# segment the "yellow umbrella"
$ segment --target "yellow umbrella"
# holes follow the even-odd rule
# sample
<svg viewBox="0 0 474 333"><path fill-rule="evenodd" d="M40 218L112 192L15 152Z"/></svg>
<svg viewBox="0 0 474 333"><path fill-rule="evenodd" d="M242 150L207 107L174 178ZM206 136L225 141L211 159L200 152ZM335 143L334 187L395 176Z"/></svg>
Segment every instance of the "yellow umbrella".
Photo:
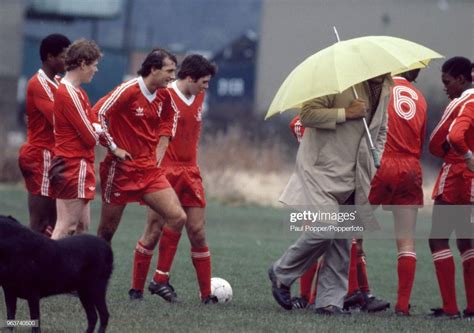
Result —
<svg viewBox="0 0 474 333"><path fill-rule="evenodd" d="M295 68L284 81L274 98L266 115L265 119L289 109L300 107L303 102L322 96L339 93L356 84L385 73L400 72L411 69L415 66L424 67L431 59L442 58L441 54L419 44L403 39L386 36L367 36L338 42L312 55Z"/></svg>

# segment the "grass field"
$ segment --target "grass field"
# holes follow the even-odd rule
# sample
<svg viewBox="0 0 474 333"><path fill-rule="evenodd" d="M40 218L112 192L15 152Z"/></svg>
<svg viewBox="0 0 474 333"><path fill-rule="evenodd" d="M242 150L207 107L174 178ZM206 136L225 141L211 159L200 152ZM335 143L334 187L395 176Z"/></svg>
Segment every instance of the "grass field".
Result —
<svg viewBox="0 0 474 333"><path fill-rule="evenodd" d="M194 270L189 255L189 244L186 237L182 238L173 268L171 280L182 302L178 304L168 304L158 297L146 293L143 302L129 302L127 293L129 288L133 250L144 224L145 210L137 205L128 205L120 227L113 241L115 267L108 291L108 303L111 316L109 332L308 332L474 332L474 322L433 320L424 318L430 308L440 306L440 297L426 240L419 240L417 246L418 262L415 285L412 297L412 318L396 318L391 310L377 314L356 313L348 318L331 318L318 316L304 310L287 312L279 307L272 298L266 272L270 263L279 257L297 235L283 232L282 210L254 206L232 207L210 201L207 212L207 233L213 261L213 274L229 281L234 291L234 300L228 305L200 306ZM397 281L395 244L393 240L368 240L365 247L368 257L368 271L371 288L380 297L395 302ZM77 298L66 296L57 296L42 300L42 332L80 332L86 329L85 315ZM26 195L21 186L1 186L0 191L0 214L12 215L24 222L27 221ZM465 307L464 292L460 262L456 260L458 302L461 309ZM26 301L20 300L18 306L17 319L29 319ZM98 220L100 200L95 200L92 205L93 233L96 229ZM2 291L0 291L0 326L4 326L5 310ZM426 217L421 217L419 224L430 223ZM154 257L152 266L157 262ZM295 284L293 291L298 291Z"/></svg>

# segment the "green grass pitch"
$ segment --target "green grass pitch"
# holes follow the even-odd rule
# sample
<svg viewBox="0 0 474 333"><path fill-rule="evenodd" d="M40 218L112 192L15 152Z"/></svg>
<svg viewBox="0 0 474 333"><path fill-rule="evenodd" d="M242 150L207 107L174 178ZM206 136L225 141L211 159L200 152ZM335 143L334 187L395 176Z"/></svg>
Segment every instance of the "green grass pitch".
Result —
<svg viewBox="0 0 474 333"><path fill-rule="evenodd" d="M390 300L393 307L388 311L377 314L355 313L347 318L332 318L318 316L304 310L288 312L280 308L272 298L266 272L271 262L277 259L298 235L285 232L281 210L254 206L230 207L211 200L207 210L207 234L213 262L213 276L221 277L229 281L233 288L234 300L227 305L201 306L197 284L189 253L189 244L187 237L183 235L172 271L171 280L181 300L181 304L168 304L160 298L146 292L144 301L129 301L127 293L130 286L133 249L143 229L146 209L134 204L127 207L121 224L113 242L115 268L108 288L108 304L111 315L108 332L314 332L474 332L474 323L461 320L432 320L424 318L431 307L438 307L441 303L433 266L426 239L417 241L418 259L416 277L412 298L412 316L408 318L397 318L393 313L397 285L395 241L391 240L367 240L365 246L367 254L369 280L372 291L379 297ZM63 295L44 299L41 304L41 315L43 332L83 332L86 327L85 314L77 298ZM0 190L0 214L11 215L25 223L27 219L26 194L21 186L2 186ZM455 249L458 303L462 310L465 306L464 288L458 253ZM92 233L96 232L101 202L98 197L92 204ZM25 300L18 300L17 319L29 319L28 309ZM0 291L0 327L5 325L6 314L2 291ZM429 218L421 215L419 225L429 225ZM293 288L294 295L299 290L296 284ZM153 258L152 269L157 261Z"/></svg>

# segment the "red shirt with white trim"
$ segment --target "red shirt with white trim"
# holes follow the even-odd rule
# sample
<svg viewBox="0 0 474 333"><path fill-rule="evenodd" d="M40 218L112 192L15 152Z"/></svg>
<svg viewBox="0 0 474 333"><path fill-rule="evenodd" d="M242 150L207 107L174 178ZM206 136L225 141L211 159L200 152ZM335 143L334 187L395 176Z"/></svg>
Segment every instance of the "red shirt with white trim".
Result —
<svg viewBox="0 0 474 333"><path fill-rule="evenodd" d="M203 100L204 102L205 92L202 92L195 96L193 95L189 99L184 96L178 88L175 81L167 89L178 110L178 114L177 135L169 145L161 165L164 167L179 164L190 165L197 166L197 154L201 130L202 120Z"/></svg>
<svg viewBox="0 0 474 333"><path fill-rule="evenodd" d="M178 116L169 93L166 89L160 89L152 93L148 91L142 77L138 77L121 84L97 102L93 109L97 113L104 132L100 143L107 147L117 146L129 152L133 159L120 162L125 165L136 168L145 168L156 167L157 162L156 155L157 144L161 136L173 137L176 130ZM113 155L109 150L108 157L113 159Z"/></svg>
<svg viewBox="0 0 474 333"><path fill-rule="evenodd" d="M384 150L384 154L395 153L401 153L411 155L420 158L422 150L426 128L427 103L421 92L411 83L403 77L393 77L394 85L391 96L388 109L388 132Z"/></svg>
<svg viewBox="0 0 474 333"><path fill-rule="evenodd" d="M431 134L429 145L430 152L434 155L442 158L448 163L464 162L464 156L451 147L448 141L448 136L451 126L460 113L465 107L466 105L470 105L469 110L472 106L473 97L473 89L468 89L460 97L452 100L448 105L440 121Z"/></svg>
<svg viewBox="0 0 474 333"><path fill-rule="evenodd" d="M27 143L33 146L50 150L54 149L53 119L54 101L54 96L59 84L59 75L52 80L46 75L42 69L39 69L37 73L30 79L27 86L26 97L27 134Z"/></svg>
<svg viewBox="0 0 474 333"><path fill-rule="evenodd" d="M54 155L69 158L84 158L90 162L94 162L94 147L98 142L99 137L91 124L98 121L93 112L86 92L81 88L76 88L69 82L63 78L55 95L54 112L54 136L55 142Z"/></svg>
<svg viewBox="0 0 474 333"><path fill-rule="evenodd" d="M474 89L469 89L463 92L462 96L468 96L459 107L459 113L452 123L449 129L448 141L457 153L463 156L470 150L474 151Z"/></svg>

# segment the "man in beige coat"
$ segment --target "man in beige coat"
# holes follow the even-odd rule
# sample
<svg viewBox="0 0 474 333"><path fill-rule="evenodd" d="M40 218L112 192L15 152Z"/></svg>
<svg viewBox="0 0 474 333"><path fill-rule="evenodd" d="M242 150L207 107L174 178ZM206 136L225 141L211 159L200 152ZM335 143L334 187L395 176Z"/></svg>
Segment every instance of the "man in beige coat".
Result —
<svg viewBox="0 0 474 333"><path fill-rule="evenodd" d="M355 99L352 87L339 94L316 98L304 104L300 115L302 124L306 129L297 155L296 168L280 198L281 202L299 211L308 210L315 212L336 212L340 210L354 212L358 220L366 230L378 228L368 201L371 181L376 171L369 147L367 135L361 118L365 117L378 154L381 158L387 132L387 111L392 83L389 75L383 75L355 85L359 99ZM281 306L288 310L292 309L290 285L324 254L324 263L320 269L318 283L318 296L316 302L316 312L329 315L342 313L343 300L347 290L347 281L349 261L350 240L354 235L327 231L305 231L295 243L270 267L269 272L274 298ZM328 221L318 221L312 226L328 226L328 222L337 226L338 222ZM352 205L344 208L340 205Z"/></svg>

